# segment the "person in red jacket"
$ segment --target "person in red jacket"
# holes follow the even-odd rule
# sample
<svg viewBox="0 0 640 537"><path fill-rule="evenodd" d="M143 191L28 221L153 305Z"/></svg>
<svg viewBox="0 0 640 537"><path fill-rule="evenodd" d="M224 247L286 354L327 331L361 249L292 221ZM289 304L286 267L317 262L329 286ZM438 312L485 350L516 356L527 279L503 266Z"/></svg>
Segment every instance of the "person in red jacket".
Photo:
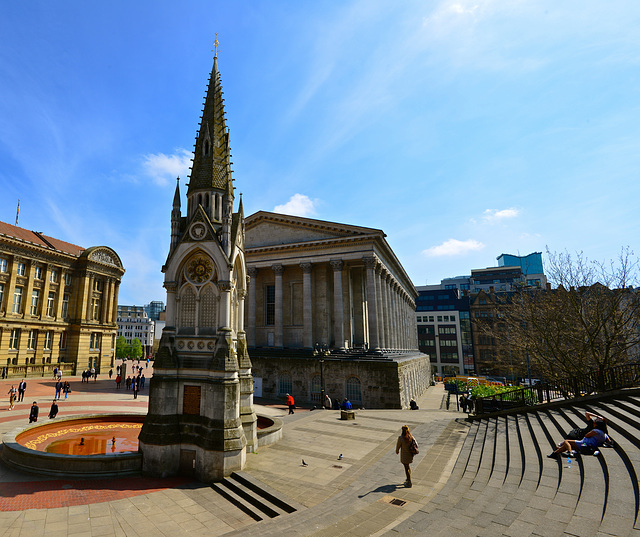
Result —
<svg viewBox="0 0 640 537"><path fill-rule="evenodd" d="M286 402L288 406L289 410L289 414L294 414L295 404L294 397L287 393L286 396Z"/></svg>

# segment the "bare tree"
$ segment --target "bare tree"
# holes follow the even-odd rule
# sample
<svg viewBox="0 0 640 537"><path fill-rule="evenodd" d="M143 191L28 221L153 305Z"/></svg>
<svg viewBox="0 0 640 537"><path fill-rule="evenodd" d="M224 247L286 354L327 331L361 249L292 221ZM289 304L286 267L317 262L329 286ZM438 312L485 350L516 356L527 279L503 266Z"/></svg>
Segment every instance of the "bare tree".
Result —
<svg viewBox="0 0 640 537"><path fill-rule="evenodd" d="M547 247L547 262L546 273L550 283L545 290L535 290L525 287L499 297L499 319L485 327L498 342L501 347L522 357L528 354L533 368L550 379L577 375L595 369L602 373L611 367L640 359L640 294L637 288L640 273L638 260L628 248L622 249L617 260L606 263L588 260L582 252L572 255L567 252L551 253Z"/></svg>

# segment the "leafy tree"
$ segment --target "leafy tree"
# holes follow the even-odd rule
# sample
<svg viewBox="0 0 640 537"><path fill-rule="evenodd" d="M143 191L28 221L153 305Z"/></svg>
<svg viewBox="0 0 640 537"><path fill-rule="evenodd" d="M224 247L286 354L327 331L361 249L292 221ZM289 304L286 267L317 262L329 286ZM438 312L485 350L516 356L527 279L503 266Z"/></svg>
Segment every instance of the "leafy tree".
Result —
<svg viewBox="0 0 640 537"><path fill-rule="evenodd" d="M482 328L499 342L503 353L505 348L521 357L529 355L532 369L536 369L549 380L581 374L593 369L603 372L609 368L640 358L640 295L637 287L640 273L638 261L627 247L622 250L618 260L605 263L588 260L582 252L573 256L567 252L552 253L547 249L547 276L551 285L546 290L538 291L523 287L501 298L500 317L491 323Z"/></svg>
<svg viewBox="0 0 640 537"><path fill-rule="evenodd" d="M130 350L130 354L132 358L136 359L142 356L143 352L142 345L139 339L138 338L134 338L131 343Z"/></svg>
<svg viewBox="0 0 640 537"><path fill-rule="evenodd" d="M130 353L130 346L127 341L123 336L119 336L116 340L116 357L122 359L126 358Z"/></svg>

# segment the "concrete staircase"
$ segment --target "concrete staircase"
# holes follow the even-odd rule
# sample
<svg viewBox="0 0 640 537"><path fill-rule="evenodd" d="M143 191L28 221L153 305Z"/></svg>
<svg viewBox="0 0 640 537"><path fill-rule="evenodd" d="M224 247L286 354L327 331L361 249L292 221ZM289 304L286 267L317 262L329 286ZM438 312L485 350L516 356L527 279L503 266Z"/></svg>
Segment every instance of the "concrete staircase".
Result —
<svg viewBox="0 0 640 537"><path fill-rule="evenodd" d="M611 398L594 398L587 402L489 417L469 423L469 432L450 478L442 491L414 515L386 534L424 535L469 536L523 535L550 536L574 535L579 537L640 535L638 520L640 508L640 396L629 394ZM577 456L568 467L567 458L551 459L546 457L573 427L584 426L584 410L589 410L607 418L610 435L615 441L614 448L601 448L599 456Z"/></svg>
<svg viewBox="0 0 640 537"><path fill-rule="evenodd" d="M244 472L235 472L228 477L211 485L212 489L224 500L257 522L267 519L271 519L297 511L301 507L289 499L285 499L278 493L270 489L265 485Z"/></svg>

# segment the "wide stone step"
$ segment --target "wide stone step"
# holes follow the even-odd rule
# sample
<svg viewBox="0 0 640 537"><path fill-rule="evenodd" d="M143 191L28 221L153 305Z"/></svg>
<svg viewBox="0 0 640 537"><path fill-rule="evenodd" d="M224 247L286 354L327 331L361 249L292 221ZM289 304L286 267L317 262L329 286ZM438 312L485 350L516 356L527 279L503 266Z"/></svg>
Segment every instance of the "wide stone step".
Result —
<svg viewBox="0 0 640 537"><path fill-rule="evenodd" d="M299 506L294 506L290 500L285 500L277 493L266 489L264 485L244 473L233 473L232 475L210 486L224 499L258 522L267 519L271 519L297 511Z"/></svg>

